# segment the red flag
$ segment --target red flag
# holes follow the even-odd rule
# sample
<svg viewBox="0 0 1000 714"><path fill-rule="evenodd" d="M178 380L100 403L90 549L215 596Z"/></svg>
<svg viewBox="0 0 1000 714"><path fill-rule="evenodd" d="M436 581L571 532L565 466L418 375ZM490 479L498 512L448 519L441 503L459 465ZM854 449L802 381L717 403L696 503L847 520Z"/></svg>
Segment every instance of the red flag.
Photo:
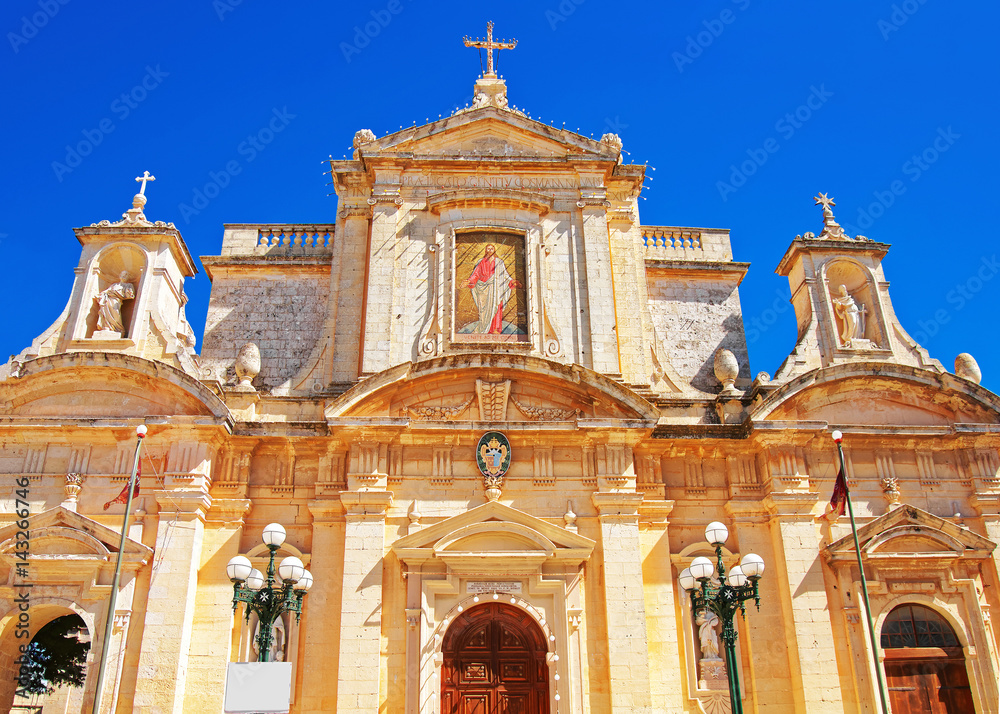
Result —
<svg viewBox="0 0 1000 714"><path fill-rule="evenodd" d="M114 499L104 504L104 511L108 510L110 506L117 504L126 504L128 496L128 484L126 483L119 495ZM141 458L137 466L136 477L132 496L133 499L139 495L140 488L141 468Z"/></svg>
<svg viewBox="0 0 1000 714"><path fill-rule="evenodd" d="M830 520L835 520L844 514L846 509L848 494L848 488L847 479L843 467L841 467L838 473L829 507L825 517Z"/></svg>

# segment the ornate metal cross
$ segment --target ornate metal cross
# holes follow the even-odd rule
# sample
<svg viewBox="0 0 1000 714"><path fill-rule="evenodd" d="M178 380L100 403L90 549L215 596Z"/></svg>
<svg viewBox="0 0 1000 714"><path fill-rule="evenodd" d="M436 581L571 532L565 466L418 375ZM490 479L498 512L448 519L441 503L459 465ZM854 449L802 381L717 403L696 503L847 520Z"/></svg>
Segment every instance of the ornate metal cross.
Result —
<svg viewBox="0 0 1000 714"><path fill-rule="evenodd" d="M136 177L136 181L141 183L140 195L144 195L145 190L147 181L156 181L155 177L150 175L148 171L144 171L144 175L140 177Z"/></svg>
<svg viewBox="0 0 1000 714"><path fill-rule="evenodd" d="M487 27L487 37L485 41L479 38L473 39L467 36L463 38L464 43L466 47L473 47L481 49L485 48L488 52L487 72L484 76L488 78L497 78L494 69L493 50L510 49L514 49L517 43L516 39L508 40L498 40L494 41L493 34L494 23L488 20Z"/></svg>

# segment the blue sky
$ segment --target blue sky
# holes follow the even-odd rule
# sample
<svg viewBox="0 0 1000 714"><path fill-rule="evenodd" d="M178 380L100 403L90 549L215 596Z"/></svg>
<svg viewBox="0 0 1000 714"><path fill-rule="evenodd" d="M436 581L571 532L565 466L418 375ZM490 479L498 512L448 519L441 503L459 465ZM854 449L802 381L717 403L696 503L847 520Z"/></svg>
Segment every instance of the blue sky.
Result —
<svg viewBox="0 0 1000 714"><path fill-rule="evenodd" d="M512 102L544 120L597 137L611 130L621 135L630 161L655 167L640 207L643 224L730 227L735 259L753 263L741 289L753 373L775 372L796 341L787 281L772 272L795 234L821 230L821 213L811 198L823 190L837 199L836 215L846 229L893 245L883 265L896 312L904 327L950 369L958 352L969 351L978 359L988 388L1000 388L1000 353L993 333L1000 275L994 229L1000 139L996 131L999 46L992 33L1000 17L997 4L926 0L805 3L722 0L706 2L613 3L585 0L462 3L397 0L342 3L211 0L133 3L72 0L7 0L0 13L4 140L0 147L7 173L0 212L0 241L7 267L0 295L9 309L0 354L17 353L57 317L68 297L80 250L71 228L121 216L137 187L133 178L148 169L158 180L148 187L147 217L176 223L194 256L218 254L225 222L335 222L336 199L329 196L323 160L347 154L355 130L370 127L378 136L449 112L468 101L480 66L476 51L462 47L462 35L482 36L491 18L498 36L518 38L518 48L498 58ZM211 285L203 272L187 284L189 318L201 338ZM267 144L247 142L276 117L282 127Z"/></svg>

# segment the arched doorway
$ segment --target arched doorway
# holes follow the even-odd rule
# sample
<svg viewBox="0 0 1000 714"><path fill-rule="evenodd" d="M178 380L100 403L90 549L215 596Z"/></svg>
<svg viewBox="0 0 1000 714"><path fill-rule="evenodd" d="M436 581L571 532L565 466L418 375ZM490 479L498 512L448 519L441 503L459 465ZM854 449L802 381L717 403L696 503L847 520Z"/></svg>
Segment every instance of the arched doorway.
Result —
<svg viewBox="0 0 1000 714"><path fill-rule="evenodd" d="M930 608L915 604L906 604L891 611L883 624L881 632L881 645L885 654L885 670L892 711L901 714L971 714L975 711L962 648L954 631L942 616Z"/></svg>
<svg viewBox="0 0 1000 714"><path fill-rule="evenodd" d="M533 619L525 611L500 603L488 603L471 608L456 618L446 633L442 649L443 656L441 702L441 714L549 714L547 651L545 636Z"/></svg>

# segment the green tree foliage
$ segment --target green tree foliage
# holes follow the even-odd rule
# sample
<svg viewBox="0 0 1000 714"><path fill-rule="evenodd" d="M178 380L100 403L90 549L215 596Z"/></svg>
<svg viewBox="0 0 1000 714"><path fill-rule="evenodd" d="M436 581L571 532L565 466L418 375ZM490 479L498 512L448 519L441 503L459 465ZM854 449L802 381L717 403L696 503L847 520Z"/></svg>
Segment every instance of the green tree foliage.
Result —
<svg viewBox="0 0 1000 714"><path fill-rule="evenodd" d="M35 694L48 694L60 685L83 686L86 674L86 657L90 649L90 642L80 642L79 637L85 626L81 618L75 614L56 618L38 631L23 656L25 663L21 667L19 689Z"/></svg>

